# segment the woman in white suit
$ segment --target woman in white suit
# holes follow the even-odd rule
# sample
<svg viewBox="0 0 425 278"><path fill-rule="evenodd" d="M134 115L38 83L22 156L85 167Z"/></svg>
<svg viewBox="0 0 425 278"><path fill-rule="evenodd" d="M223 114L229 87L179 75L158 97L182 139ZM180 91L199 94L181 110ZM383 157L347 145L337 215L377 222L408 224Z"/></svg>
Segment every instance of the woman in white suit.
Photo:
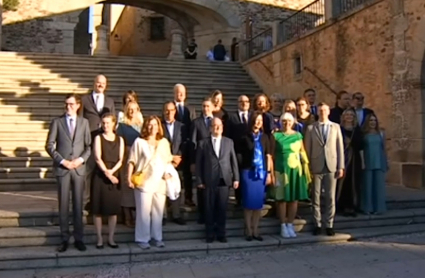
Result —
<svg viewBox="0 0 425 278"><path fill-rule="evenodd" d="M172 178L167 172L167 165L171 164L172 158L169 142L165 139L160 119L154 116L150 116L144 123L141 134L141 138L136 139L130 151L128 163L128 180L130 188L135 188L134 192L136 205L136 219L135 240L142 249L149 249L151 245L158 247L165 247L162 238L162 222L163 214L166 198L166 180ZM139 185L133 184L131 177L133 173L139 173L143 173L143 182Z"/></svg>

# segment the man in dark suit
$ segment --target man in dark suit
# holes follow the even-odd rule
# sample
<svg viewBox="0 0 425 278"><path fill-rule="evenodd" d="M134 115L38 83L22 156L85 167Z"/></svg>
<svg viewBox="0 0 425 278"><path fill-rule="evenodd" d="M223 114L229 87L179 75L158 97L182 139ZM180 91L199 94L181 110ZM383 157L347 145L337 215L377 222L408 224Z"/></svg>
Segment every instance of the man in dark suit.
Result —
<svg viewBox="0 0 425 278"><path fill-rule="evenodd" d="M83 113L83 117L88 120L92 139L97 135L101 133L101 119L104 113L109 113L115 115L115 107L113 99L105 96L105 91L107 84L107 78L103 75L97 75L94 81L93 91L92 91L85 95L81 98ZM89 210L90 206L90 202L91 182L92 176L95 166L94 156L92 152L86 164L86 175L84 197L85 209Z"/></svg>
<svg viewBox="0 0 425 278"><path fill-rule="evenodd" d="M241 138L246 134L248 127L248 123L250 115L249 108L250 110L250 102L249 98L245 95L241 95L238 99L238 111L230 114L226 129L225 136L233 140L235 146L237 146ZM241 187L237 187L239 188L235 190L235 196L238 207L241 205Z"/></svg>
<svg viewBox="0 0 425 278"><path fill-rule="evenodd" d="M173 155L173 159L172 163L174 167L178 170L182 169L182 156L185 140L187 137L185 128L184 124L180 122L175 120L176 110L177 110L176 106L174 102L170 101L165 103L163 107L163 120L162 124L165 138L170 142L171 150L171 154ZM173 221L174 222L180 225L186 225L185 221L181 218L180 213L180 207L181 199L179 195L179 198L173 201L170 200L171 204Z"/></svg>
<svg viewBox="0 0 425 278"><path fill-rule="evenodd" d="M218 118L213 118L211 125L211 136L200 141L198 147L196 155L196 178L198 187L204 189L205 209L206 239L207 243L213 242L215 233L218 241L225 243L227 240L225 234L226 212L229 194L229 187L233 185L235 189L239 187L239 173L236 155L234 149L234 145L232 140L222 136L223 130L223 122Z"/></svg>
<svg viewBox="0 0 425 278"><path fill-rule="evenodd" d="M353 96L352 101L353 107L356 113L358 123L359 127L362 127L366 118L369 114L374 114L374 112L373 110L368 108L364 108L364 97L362 93L360 92L356 92Z"/></svg>
<svg viewBox="0 0 425 278"><path fill-rule="evenodd" d="M185 103L187 94L186 93L186 87L182 84L176 84L174 87L174 102L177 108L176 115L176 120L184 124L185 130L190 131L192 122L196 117L196 111ZM185 192L185 205L193 207L195 205L193 201L193 192L192 177L192 173L190 169L191 161L191 147L190 136L189 132L186 132L184 139L184 150L182 154L182 163L181 167L183 176L183 181Z"/></svg>
<svg viewBox="0 0 425 278"><path fill-rule="evenodd" d="M318 111L316 103L315 105L316 99L316 92L313 88L309 88L304 91L304 96L307 100L309 105L310 105L310 113L316 116L318 115Z"/></svg>
<svg viewBox="0 0 425 278"><path fill-rule="evenodd" d="M192 165L190 166L192 174L195 174L195 168L197 147L199 142L204 139L210 137L210 130L211 124L213 117L213 105L210 98L203 100L202 107L202 115L194 120L191 127L191 161ZM204 199L203 195L204 189L197 187L197 198L198 220L198 224L205 224L204 215Z"/></svg>
<svg viewBox="0 0 425 278"><path fill-rule="evenodd" d="M345 91L341 91L337 93L336 98L336 103L335 107L330 110L329 120L335 123L336 123L340 124L341 118L342 113L347 109L350 108L351 97L349 93Z"/></svg>
<svg viewBox="0 0 425 278"><path fill-rule="evenodd" d="M68 242L70 237L69 226L69 194L72 190L73 220L74 230L73 234L75 241L74 246L81 251L85 251L86 248L83 242L83 197L86 167L85 163L88 159L91 153L91 139L89 125L88 121L82 117L78 117L77 112L81 106L81 101L79 96L75 94L68 94L65 99L65 105L66 113L60 117L52 120L50 126L45 148L47 152L53 160L53 169L56 177L58 189L59 213L59 222L61 233L62 243L57 250L59 252L65 252L68 247Z"/></svg>
<svg viewBox="0 0 425 278"><path fill-rule="evenodd" d="M227 52L223 44L221 38L215 46L214 46L213 50L214 60L217 61L224 61Z"/></svg>

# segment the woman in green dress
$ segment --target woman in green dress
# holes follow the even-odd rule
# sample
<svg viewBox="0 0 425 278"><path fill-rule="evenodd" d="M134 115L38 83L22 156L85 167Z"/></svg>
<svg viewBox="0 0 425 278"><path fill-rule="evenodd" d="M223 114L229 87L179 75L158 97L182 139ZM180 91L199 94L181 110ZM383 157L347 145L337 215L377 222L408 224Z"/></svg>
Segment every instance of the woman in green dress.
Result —
<svg viewBox="0 0 425 278"><path fill-rule="evenodd" d="M304 200L308 198L308 185L311 180L308 168L308 161L303 144L303 137L301 133L293 130L293 126L295 122L294 116L289 113L284 113L280 119L282 126L282 130L273 134L275 141L275 165L276 193L275 198L278 203L278 208L281 224L281 236L284 238L296 237L293 224L296 215L299 200Z"/></svg>

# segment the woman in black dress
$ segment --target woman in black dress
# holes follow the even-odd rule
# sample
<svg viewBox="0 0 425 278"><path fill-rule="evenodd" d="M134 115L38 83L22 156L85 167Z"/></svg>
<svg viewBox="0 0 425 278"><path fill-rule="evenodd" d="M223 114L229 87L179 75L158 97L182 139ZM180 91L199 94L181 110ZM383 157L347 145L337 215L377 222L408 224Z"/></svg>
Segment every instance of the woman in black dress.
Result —
<svg viewBox="0 0 425 278"><path fill-rule="evenodd" d="M337 212L341 213L345 216L351 216L355 217L359 204L360 189L362 176L362 167L361 156L363 155L362 134L360 127L358 126L355 112L351 109L347 109L342 113L341 120L341 127L344 143L345 165L345 173L344 177L338 180L337 189Z"/></svg>
<svg viewBox="0 0 425 278"><path fill-rule="evenodd" d="M262 113L263 117L263 130L265 134L269 134L269 135L274 132L274 120L273 116L270 112L270 101L267 95L263 93L259 93L254 96L253 101L253 111L259 111Z"/></svg>
<svg viewBox="0 0 425 278"><path fill-rule="evenodd" d="M309 103L306 98L302 97L298 97L295 102L297 107L297 122L302 125L302 128L300 132L304 135L306 130L308 126L312 124L318 120L318 117L314 115L310 112L310 107Z"/></svg>
<svg viewBox="0 0 425 278"><path fill-rule="evenodd" d="M108 246L112 248L119 248L114 240L114 236L117 219L117 215L121 212L121 203L120 180L119 174L123 159L125 146L123 138L115 134L115 128L117 124L116 116L111 114L105 114L102 118L102 125L103 133L96 136L94 140L94 153L96 164L95 173L93 177L92 200L93 205L92 210L97 236L97 243L96 248L103 249L102 224L102 216L107 216L109 229Z"/></svg>

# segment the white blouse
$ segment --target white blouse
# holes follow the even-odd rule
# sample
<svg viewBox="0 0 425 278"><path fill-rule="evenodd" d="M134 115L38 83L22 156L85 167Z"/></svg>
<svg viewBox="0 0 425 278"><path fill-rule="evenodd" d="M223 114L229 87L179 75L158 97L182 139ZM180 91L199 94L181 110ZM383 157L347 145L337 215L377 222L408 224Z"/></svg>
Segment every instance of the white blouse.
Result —
<svg viewBox="0 0 425 278"><path fill-rule="evenodd" d="M149 145L145 139L137 138L133 144L129 154L128 163L134 164L135 168L135 172L143 171L146 175L145 181L143 187L140 188L141 191L145 192L166 194L166 183L163 177L167 169L167 165L172 161L172 155L170 149L170 145L167 139L164 138L159 141L155 152L155 148Z"/></svg>

